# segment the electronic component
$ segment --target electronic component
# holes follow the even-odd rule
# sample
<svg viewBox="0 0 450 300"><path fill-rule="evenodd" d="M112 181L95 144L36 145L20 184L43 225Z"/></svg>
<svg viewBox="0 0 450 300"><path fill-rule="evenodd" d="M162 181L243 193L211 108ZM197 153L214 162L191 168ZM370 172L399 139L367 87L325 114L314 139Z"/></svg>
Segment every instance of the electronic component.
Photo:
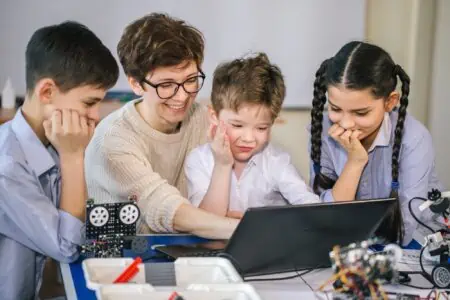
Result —
<svg viewBox="0 0 450 300"><path fill-rule="evenodd" d="M123 256L123 249L129 244L130 237L136 236L136 228L140 213L135 197L130 197L127 202L110 203L100 204L95 204L93 199L88 199L86 207L86 243L82 246L81 253L86 257L119 257ZM143 245L148 241L140 239L137 241L133 238L131 244L136 249L145 252L143 249L149 245Z"/></svg>
<svg viewBox="0 0 450 300"><path fill-rule="evenodd" d="M394 244L386 246L383 251L373 252L369 248L377 243L376 238L358 243L354 243L342 248L336 245L330 253L330 257L334 274L327 282L320 287L320 291L326 286L331 283L337 292L346 294L351 299L357 298L360 299L370 298L374 299L381 298L386 299L386 295L381 288L381 282L396 282L398 277L398 273L395 267L396 263L400 261L402 255L402 251L400 247Z"/></svg>

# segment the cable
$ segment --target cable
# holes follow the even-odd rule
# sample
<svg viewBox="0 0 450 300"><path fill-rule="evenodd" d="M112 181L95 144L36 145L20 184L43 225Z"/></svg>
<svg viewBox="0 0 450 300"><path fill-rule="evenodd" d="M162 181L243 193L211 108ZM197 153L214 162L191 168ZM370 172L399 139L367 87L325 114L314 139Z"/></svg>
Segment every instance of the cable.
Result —
<svg viewBox="0 0 450 300"><path fill-rule="evenodd" d="M284 277L280 277L274 278L273 277L269 278L263 278L245 279L244 277L244 282L254 282L273 281L279 281L291 279L300 277L309 273L316 269L317 268L310 268L308 269L304 269L302 273L299 273L297 269L296 272L296 274L294 275Z"/></svg>
<svg viewBox="0 0 450 300"><path fill-rule="evenodd" d="M415 197L411 199L410 200L408 204L409 211L410 213L417 223L418 223L429 230L431 233L435 233L435 230L434 230L430 227L425 224L417 218L412 209L412 201L416 199L424 201L428 201L427 199L420 197Z"/></svg>
<svg viewBox="0 0 450 300"><path fill-rule="evenodd" d="M431 275L428 274L425 269L422 261L424 250L429 246L427 241L427 244L421 249L419 257L419 263L421 268L421 272L416 272L418 271L412 272L408 272L408 274L419 274L426 278L432 285L431 287L423 287L412 285L407 283L399 282L399 284L405 286L414 288L424 290L434 289L436 287L433 283L431 279Z"/></svg>
<svg viewBox="0 0 450 300"><path fill-rule="evenodd" d="M418 289L425 290L433 289L434 287L435 286L427 287L422 287L409 284L403 283L401 283L399 284L404 286Z"/></svg>
<svg viewBox="0 0 450 300"><path fill-rule="evenodd" d="M428 241L427 244L423 247L422 248L420 252L419 259L419 263L423 274L422 275L429 281L434 285L431 279L432 279L430 274L427 273L423 265L423 264L422 260L424 251L428 246Z"/></svg>
<svg viewBox="0 0 450 300"><path fill-rule="evenodd" d="M296 272L299 276L302 281L311 289L311 291L315 292L313 288L311 286L302 276L306 274L300 274L296 269ZM313 268L311 271L314 270Z"/></svg>

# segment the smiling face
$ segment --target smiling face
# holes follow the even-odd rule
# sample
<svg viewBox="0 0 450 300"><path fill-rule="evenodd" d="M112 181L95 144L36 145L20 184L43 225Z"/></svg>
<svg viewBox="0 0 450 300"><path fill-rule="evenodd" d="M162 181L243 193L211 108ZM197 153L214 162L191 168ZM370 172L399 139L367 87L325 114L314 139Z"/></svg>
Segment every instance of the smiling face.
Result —
<svg viewBox="0 0 450 300"><path fill-rule="evenodd" d="M42 113L43 119L49 119L54 111L66 109L77 111L79 115L93 121L97 124L100 120L99 108L101 100L105 97L106 91L105 89L90 85L83 85L63 92L51 78L45 78L38 81L35 85L31 98L37 98L42 105Z"/></svg>
<svg viewBox="0 0 450 300"><path fill-rule="evenodd" d="M152 127L163 132L169 132L178 126L185 118L188 112L195 100L197 93L190 93L186 92L185 88L189 91L200 84L198 76L200 71L194 61L188 61L176 66L166 67L159 67L152 72L145 78L146 82L138 82L133 78L129 78L130 85L135 93L143 97L143 102L141 102L141 114ZM175 94L171 97L164 99L177 85L185 82L184 89L181 85Z"/></svg>
<svg viewBox="0 0 450 300"><path fill-rule="evenodd" d="M328 115L332 123L337 124L344 129L353 131L359 129L362 133L359 138L361 141L371 143L375 138L383 121L385 112L390 112L394 108L398 101L398 92L393 92L387 99L379 98L375 98L370 89L358 90L352 90L339 85L337 86L330 86L328 89Z"/></svg>
<svg viewBox="0 0 450 300"><path fill-rule="evenodd" d="M235 160L239 162L246 162L254 155L262 150L270 139L271 128L273 124L271 110L267 107L263 105L253 104L244 104L236 112L230 109L222 109L218 114L210 108L210 112L211 120L215 125L222 121L226 128L226 134L229 136L231 151Z"/></svg>

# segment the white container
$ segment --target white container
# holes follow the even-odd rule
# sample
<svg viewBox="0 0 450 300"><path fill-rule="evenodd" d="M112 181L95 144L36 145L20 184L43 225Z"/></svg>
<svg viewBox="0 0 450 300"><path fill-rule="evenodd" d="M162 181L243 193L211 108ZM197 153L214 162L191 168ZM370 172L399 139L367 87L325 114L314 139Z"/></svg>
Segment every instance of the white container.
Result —
<svg viewBox="0 0 450 300"><path fill-rule="evenodd" d="M242 283L242 279L230 262L226 258L213 257L209 258L180 258L175 261L175 272L177 287L186 287L192 284L219 284ZM97 290L101 285L110 284L133 262L133 258L87 258L82 263L82 267L88 289ZM146 284L144 263L138 265L139 271L128 284L119 284L129 286L135 284Z"/></svg>
<svg viewBox="0 0 450 300"><path fill-rule="evenodd" d="M173 288L162 288L154 289L150 284L122 285L102 285L96 292L97 299L102 300L123 300L127 299L140 300L146 300L150 299L155 300L168 300L171 294L175 291L186 300L261 300L260 296L259 296L250 284L241 283L239 284L194 284L186 288L181 288L177 287Z"/></svg>
<svg viewBox="0 0 450 300"><path fill-rule="evenodd" d="M6 82L2 91L1 98L1 104L2 108L8 109L12 109L15 108L16 99L15 92L12 85L10 78L8 78Z"/></svg>

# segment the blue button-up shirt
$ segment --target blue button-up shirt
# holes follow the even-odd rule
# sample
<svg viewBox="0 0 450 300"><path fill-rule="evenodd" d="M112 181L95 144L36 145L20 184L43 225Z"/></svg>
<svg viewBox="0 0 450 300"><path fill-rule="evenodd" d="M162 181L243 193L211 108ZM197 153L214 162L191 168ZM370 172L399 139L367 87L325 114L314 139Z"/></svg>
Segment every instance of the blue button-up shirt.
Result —
<svg viewBox="0 0 450 300"><path fill-rule="evenodd" d="M435 158L431 135L425 127L411 116L406 116L399 159L399 196L405 231L404 242L408 243L417 227L417 223L410 214L408 207L409 200L415 197L427 198L428 191L434 188L442 189L435 170ZM361 176L355 199L366 199L385 198L389 196L391 191L392 151L395 127L398 116L397 112L386 113L378 134L368 152L369 160ZM341 174L347 161L347 151L327 134L332 124L327 115L324 114L321 156L321 173L334 180ZM332 189L323 191L320 196L323 201L333 201ZM427 211L422 214L421 218L426 222L430 220L433 214ZM313 184L315 175L313 166L311 161L310 166L310 184ZM417 208L421 201L416 201L412 206L417 217L422 213Z"/></svg>
<svg viewBox="0 0 450 300"><path fill-rule="evenodd" d="M84 226L82 222L68 213L58 209L59 204L61 183L60 177L59 158L53 147L45 147L31 128L19 110L12 121L6 123L0 127L0 299L33 299L37 298L42 279L44 263L47 256L63 262L71 262L78 258L78 245L82 244L84 233Z"/></svg>

